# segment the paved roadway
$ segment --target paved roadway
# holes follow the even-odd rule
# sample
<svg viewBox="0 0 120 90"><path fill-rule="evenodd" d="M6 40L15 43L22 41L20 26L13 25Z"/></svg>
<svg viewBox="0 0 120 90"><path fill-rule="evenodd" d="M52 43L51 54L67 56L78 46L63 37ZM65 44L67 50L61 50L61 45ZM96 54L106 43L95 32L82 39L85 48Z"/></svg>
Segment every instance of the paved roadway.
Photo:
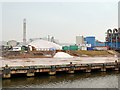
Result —
<svg viewBox="0 0 120 90"><path fill-rule="evenodd" d="M0 67L4 67L7 63L8 66L28 66L43 65L58 65L69 64L71 62L74 64L84 64L89 63L87 64L92 63L102 63L111 62L115 62L115 60L118 60L118 57L75 57L73 58L31 58L17 59L6 59L0 58Z"/></svg>

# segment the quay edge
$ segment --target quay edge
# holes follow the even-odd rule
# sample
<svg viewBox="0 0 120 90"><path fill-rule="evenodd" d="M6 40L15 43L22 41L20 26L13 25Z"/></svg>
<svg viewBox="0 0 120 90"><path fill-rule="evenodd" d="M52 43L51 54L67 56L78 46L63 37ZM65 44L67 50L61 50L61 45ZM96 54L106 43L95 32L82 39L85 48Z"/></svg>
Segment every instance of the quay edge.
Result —
<svg viewBox="0 0 120 90"><path fill-rule="evenodd" d="M26 74L27 77L34 77L36 72L38 73L41 72L41 73L44 72L48 73L50 75L54 75L58 73L56 72L66 71L64 72L72 74L76 72L74 71L83 71L87 73L93 72L91 71L93 70L97 70L101 72L105 72L110 69L111 70L115 71L119 71L120 69L120 62L115 62L103 63L99 63L83 64L72 64L72 62L70 62L70 64L63 65L59 65L43 66L32 66L16 67L8 67L10 66L2 67L2 69L0 71L3 79L4 78L11 78L12 74L19 74L23 73Z"/></svg>

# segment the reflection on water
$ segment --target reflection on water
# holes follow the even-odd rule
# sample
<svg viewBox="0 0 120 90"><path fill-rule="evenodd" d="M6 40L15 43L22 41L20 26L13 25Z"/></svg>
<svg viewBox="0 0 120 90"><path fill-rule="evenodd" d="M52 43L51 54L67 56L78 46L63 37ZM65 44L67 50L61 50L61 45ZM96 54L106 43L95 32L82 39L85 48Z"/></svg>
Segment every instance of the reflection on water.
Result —
<svg viewBox="0 0 120 90"><path fill-rule="evenodd" d="M96 72L92 73L85 73L69 74L58 74L55 76L47 76L45 75L28 78L26 77L20 77L8 79L4 79L2 82L3 86L3 88L7 88L11 87L16 88L118 88L118 77L120 74L119 72L106 72L108 73L104 72L105 73L101 72L94 73Z"/></svg>

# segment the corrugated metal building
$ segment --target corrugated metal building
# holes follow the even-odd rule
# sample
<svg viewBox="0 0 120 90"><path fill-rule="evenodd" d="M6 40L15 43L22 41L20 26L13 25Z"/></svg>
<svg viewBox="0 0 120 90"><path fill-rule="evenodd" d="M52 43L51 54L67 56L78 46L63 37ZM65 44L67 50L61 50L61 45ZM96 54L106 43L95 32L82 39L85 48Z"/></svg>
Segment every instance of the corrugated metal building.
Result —
<svg viewBox="0 0 120 90"><path fill-rule="evenodd" d="M86 37L85 40L87 43L87 44L91 44L91 47L94 47L95 45L95 37L93 36L88 36L90 37Z"/></svg>

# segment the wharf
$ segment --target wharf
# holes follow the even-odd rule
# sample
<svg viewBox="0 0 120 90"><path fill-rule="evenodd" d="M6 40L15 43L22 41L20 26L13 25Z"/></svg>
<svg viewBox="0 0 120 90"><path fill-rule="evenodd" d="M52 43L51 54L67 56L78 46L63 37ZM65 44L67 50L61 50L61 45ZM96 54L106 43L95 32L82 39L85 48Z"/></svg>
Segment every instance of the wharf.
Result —
<svg viewBox="0 0 120 90"><path fill-rule="evenodd" d="M77 71L82 71L88 73L93 72L91 71L97 70L102 72L106 72L108 70L112 70L119 71L120 69L120 64L119 60L116 59L118 58L109 57L105 58L107 57L100 57L102 58L98 57L100 58L75 58L67 60L63 59L59 59L59 60L52 58L48 59L47 57L47 59L43 59L39 60L39 57L37 60L29 59L25 62L24 61L26 60L3 60L3 61L1 60L3 64L2 65L0 69L0 72L2 76L2 78L12 78L10 77L14 74L26 74L27 77L31 77L35 76L36 73L41 73L45 72L49 74L50 75L54 75L58 73L56 72L60 72L75 73Z"/></svg>

